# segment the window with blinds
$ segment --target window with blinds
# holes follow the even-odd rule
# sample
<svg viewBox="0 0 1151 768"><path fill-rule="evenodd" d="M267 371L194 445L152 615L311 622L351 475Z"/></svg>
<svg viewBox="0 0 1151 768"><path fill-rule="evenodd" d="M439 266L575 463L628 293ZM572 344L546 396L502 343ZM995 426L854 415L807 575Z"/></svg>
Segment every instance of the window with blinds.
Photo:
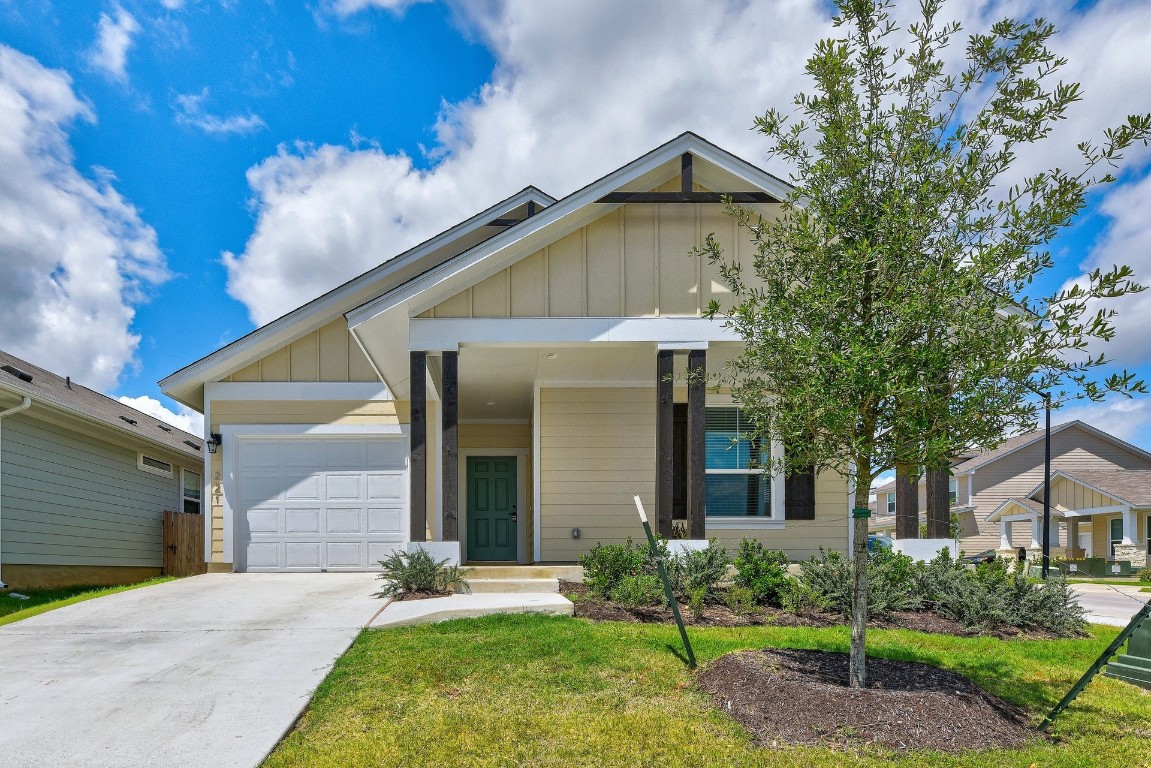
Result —
<svg viewBox="0 0 1151 768"><path fill-rule="evenodd" d="M766 464L769 458L763 441L749 439L746 434L751 431L751 426L737 407L710 407L705 409L705 495L706 515L710 517L769 517L771 508L771 478L759 464Z"/></svg>

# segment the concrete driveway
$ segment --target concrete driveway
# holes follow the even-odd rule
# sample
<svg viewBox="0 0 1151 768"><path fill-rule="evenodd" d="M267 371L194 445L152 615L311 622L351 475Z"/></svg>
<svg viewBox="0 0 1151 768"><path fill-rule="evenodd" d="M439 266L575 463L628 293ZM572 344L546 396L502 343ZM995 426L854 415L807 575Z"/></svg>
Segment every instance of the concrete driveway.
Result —
<svg viewBox="0 0 1151 768"><path fill-rule="evenodd" d="M1151 597L1151 593L1143 593L1138 586L1119 584L1112 585L1104 584L1072 584L1072 589L1077 593L1079 604L1086 610L1088 622L1122 627L1127 625L1133 617Z"/></svg>
<svg viewBox="0 0 1151 768"><path fill-rule="evenodd" d="M60 609L0 628L0 762L7 768L50 766L248 767L258 765L305 708L314 689L383 602L369 596L377 584L373 574L327 574L208 574L109 596Z"/></svg>

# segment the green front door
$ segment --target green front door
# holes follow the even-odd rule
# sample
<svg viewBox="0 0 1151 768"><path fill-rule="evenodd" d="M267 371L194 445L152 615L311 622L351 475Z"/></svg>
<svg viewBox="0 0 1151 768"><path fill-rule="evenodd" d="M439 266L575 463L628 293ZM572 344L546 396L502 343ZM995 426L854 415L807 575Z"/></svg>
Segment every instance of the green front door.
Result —
<svg viewBox="0 0 1151 768"><path fill-rule="evenodd" d="M467 459L467 559L471 561L513 561L517 559L516 457L488 457L472 456Z"/></svg>

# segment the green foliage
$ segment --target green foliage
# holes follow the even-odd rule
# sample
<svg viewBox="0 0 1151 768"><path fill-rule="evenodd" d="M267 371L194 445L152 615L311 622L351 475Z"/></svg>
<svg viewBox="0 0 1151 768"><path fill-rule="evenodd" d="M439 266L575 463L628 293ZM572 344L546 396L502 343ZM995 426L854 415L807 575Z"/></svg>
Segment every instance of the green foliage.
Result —
<svg viewBox="0 0 1151 768"><path fill-rule="evenodd" d="M701 586L690 590L687 594L687 605L692 614L694 620L698 622L702 618L708 592L706 587Z"/></svg>
<svg viewBox="0 0 1151 768"><path fill-rule="evenodd" d="M1140 582L1147 583L1151 583L1151 568L1146 568L1141 570L1136 574Z"/></svg>
<svg viewBox="0 0 1151 768"><path fill-rule="evenodd" d="M780 605L781 594L791 579L787 571L788 559L784 553L778 550L768 550L757 540L744 538L740 543L734 563L737 573L734 580L735 584L748 590L756 603L776 606Z"/></svg>
<svg viewBox="0 0 1151 768"><path fill-rule="evenodd" d="M801 615L832 609L832 602L821 591L813 587L807 580L800 578L793 578L788 581L780 592L780 604L783 609L797 615Z"/></svg>
<svg viewBox="0 0 1151 768"><path fill-rule="evenodd" d="M588 553L579 557L578 561L584 569L584 584L595 595L604 599L610 599L613 592L625 577L646 573L654 577L656 573L655 563L651 556L649 547L635 545L630 536L624 544L607 544L598 543ZM666 556L666 542L657 542Z"/></svg>
<svg viewBox="0 0 1151 768"><path fill-rule="evenodd" d="M916 565L911 558L884 548L877 548L867 562L868 602L870 610L878 614L919 609L922 601L912 587ZM821 550L804 564L800 580L812 590L823 597L831 609L846 617L850 616L852 587L851 565L848 559L838 552Z"/></svg>
<svg viewBox="0 0 1151 768"><path fill-rule="evenodd" d="M667 561L666 566L674 591L678 598L689 599L694 594L702 589L702 599L709 600L715 596L718 584L725 578L731 558L725 549L713 539L705 549L683 551Z"/></svg>
<svg viewBox="0 0 1151 768"><path fill-rule="evenodd" d="M736 585L729 588L723 592L722 598L726 607L738 616L747 616L755 612L756 608L756 600L752 591L745 587Z"/></svg>
<svg viewBox="0 0 1151 768"><path fill-rule="evenodd" d="M629 607L643 607L659 605L666 601L662 585L658 576L650 573L640 572L633 574L624 575L610 592L610 598L621 605Z"/></svg>
<svg viewBox="0 0 1151 768"><path fill-rule="evenodd" d="M404 593L423 592L442 593L458 587L468 590L468 582L462 577L471 569L462 569L456 565L449 565L448 558L437 562L423 547L409 553L397 550L390 556L380 562L382 570L378 577L383 583L383 588L373 596L383 598L391 597Z"/></svg>

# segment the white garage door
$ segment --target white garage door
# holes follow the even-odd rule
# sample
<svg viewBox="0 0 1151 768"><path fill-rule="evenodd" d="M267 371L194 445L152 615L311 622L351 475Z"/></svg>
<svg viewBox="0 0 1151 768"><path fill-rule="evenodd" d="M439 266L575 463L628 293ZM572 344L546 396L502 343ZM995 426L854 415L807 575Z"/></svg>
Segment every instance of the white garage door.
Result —
<svg viewBox="0 0 1151 768"><path fill-rule="evenodd" d="M243 569L250 571L351 571L372 569L406 540L407 472L408 450L406 437L372 437L242 438L238 440L237 475L241 507L239 511L241 551L245 554Z"/></svg>

